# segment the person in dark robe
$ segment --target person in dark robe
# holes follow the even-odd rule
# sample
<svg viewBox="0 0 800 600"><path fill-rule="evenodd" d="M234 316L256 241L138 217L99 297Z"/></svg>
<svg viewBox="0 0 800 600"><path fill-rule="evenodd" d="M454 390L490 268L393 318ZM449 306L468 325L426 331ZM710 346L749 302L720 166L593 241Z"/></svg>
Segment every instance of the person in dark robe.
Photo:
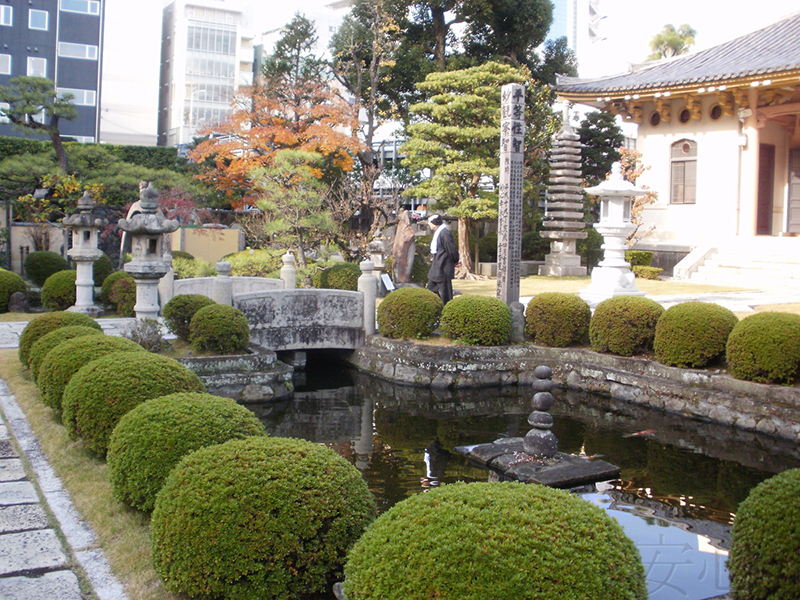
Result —
<svg viewBox="0 0 800 600"><path fill-rule="evenodd" d="M445 305L453 298L452 281L454 277L459 255L452 236L441 215L435 214L428 217L428 222L433 232L433 237L430 248L432 256L432 262L428 276L427 289L437 294Z"/></svg>

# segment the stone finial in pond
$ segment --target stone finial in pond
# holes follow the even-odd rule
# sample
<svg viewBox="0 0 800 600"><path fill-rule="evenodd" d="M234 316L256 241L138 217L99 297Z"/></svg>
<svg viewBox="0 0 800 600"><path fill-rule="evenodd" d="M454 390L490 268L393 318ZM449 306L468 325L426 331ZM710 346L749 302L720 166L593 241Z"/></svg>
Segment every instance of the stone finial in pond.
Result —
<svg viewBox="0 0 800 600"><path fill-rule="evenodd" d="M535 393L532 400L532 406L535 410L529 415L528 422L533 427L524 438L523 446L526 453L534 457L549 458L555 456L558 450L558 441L555 435L550 430L553 424L553 418L547 411L554 405L554 397L550 392L554 385L551 379L553 370L546 366L539 366L534 371L535 379L533 383L533 389Z"/></svg>

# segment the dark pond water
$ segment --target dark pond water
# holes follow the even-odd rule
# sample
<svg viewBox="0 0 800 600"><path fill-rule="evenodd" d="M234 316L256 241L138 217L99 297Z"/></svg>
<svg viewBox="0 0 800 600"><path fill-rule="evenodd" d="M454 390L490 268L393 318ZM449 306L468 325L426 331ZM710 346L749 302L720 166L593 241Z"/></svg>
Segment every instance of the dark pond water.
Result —
<svg viewBox="0 0 800 600"><path fill-rule="evenodd" d="M800 467L800 450L795 444L714 424L695 421L601 396L555 389L554 428L561 452L597 456L621 467L621 478L576 490L583 497L610 512L639 547L645 567L651 600L701 600L723 594L730 588L725 563L730 543L730 527L738 505L758 482L787 469ZM303 438L328 445L360 469L382 512L403 499L436 486L457 481L487 481L498 476L453 451L456 446L488 442L501 437L523 436L531 428L527 423L532 392L514 387L452 392L394 385L350 370L328 355L310 356L306 380L296 380L297 390L293 401L249 406L258 414L272 435Z"/></svg>

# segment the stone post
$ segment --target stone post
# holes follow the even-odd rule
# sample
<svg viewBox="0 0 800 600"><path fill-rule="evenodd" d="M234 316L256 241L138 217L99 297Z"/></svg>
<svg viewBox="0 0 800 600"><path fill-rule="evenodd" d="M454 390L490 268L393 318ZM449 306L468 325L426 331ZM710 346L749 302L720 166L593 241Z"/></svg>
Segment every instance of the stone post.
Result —
<svg viewBox="0 0 800 600"><path fill-rule="evenodd" d="M517 84L507 84L502 86L500 156L497 283L497 296L509 305L519 300L523 199L524 142L525 126L524 116L525 108L525 86Z"/></svg>
<svg viewBox="0 0 800 600"><path fill-rule="evenodd" d="M296 289L296 276L295 259L292 253L288 252L282 256L283 266L280 271L280 278L284 283L284 290L292 290Z"/></svg>
<svg viewBox="0 0 800 600"><path fill-rule="evenodd" d="M374 262L366 260L360 263L362 274L358 280L358 291L364 295L364 325L365 337L374 334L376 330L376 311L377 281L373 275Z"/></svg>
<svg viewBox="0 0 800 600"><path fill-rule="evenodd" d="M94 291L93 264L102 256L102 252L98 249L98 234L100 227L107 225L109 221L96 210L95 201L89 196L88 192L84 192L83 196L79 199L76 212L67 217L63 221L64 226L71 230L73 246L67 253L76 264L76 304L67 310L88 315L94 317L102 314L102 309L95 305L93 295Z"/></svg>
<svg viewBox="0 0 800 600"><path fill-rule="evenodd" d="M231 276L231 272L232 264L226 261L220 261L215 264L217 273L212 286L212 299L219 304L232 305L233 301L232 295L233 289L233 282Z"/></svg>

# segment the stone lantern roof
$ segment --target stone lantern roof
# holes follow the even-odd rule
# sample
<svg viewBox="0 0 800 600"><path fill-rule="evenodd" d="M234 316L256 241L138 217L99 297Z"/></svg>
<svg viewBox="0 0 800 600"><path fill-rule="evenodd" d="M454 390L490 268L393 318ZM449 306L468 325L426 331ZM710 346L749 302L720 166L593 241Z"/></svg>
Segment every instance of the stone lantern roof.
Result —
<svg viewBox="0 0 800 600"><path fill-rule="evenodd" d="M610 177L596 186L585 188L587 194L610 198L630 198L647 194L648 190L639 188L623 178L621 170L621 162L613 162L612 169Z"/></svg>
<svg viewBox="0 0 800 600"><path fill-rule="evenodd" d="M175 232L179 227L179 221L167 219L158 208L159 192L153 188L152 183L140 193L140 212L134 214L125 219L119 219L118 226L124 231L133 234L146 234L151 235Z"/></svg>
<svg viewBox="0 0 800 600"><path fill-rule="evenodd" d="M86 190L78 201L76 212L63 219L62 224L69 228L84 227L102 227L108 224L108 220L98 208L93 198L89 194Z"/></svg>

